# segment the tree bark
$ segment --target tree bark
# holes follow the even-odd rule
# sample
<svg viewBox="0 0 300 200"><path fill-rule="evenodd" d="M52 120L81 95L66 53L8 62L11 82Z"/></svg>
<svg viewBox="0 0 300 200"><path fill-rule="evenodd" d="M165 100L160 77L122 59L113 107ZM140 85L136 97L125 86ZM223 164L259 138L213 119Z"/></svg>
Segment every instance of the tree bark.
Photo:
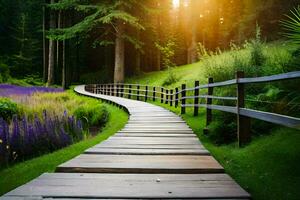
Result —
<svg viewBox="0 0 300 200"><path fill-rule="evenodd" d="M192 25L191 34L191 38L192 38L190 46L188 50L188 62L189 64L197 62L197 16L198 18L196 10L197 8L197 2L195 1L191 1L191 5L190 3L191 9L191 27Z"/></svg>
<svg viewBox="0 0 300 200"><path fill-rule="evenodd" d="M140 74L141 70L141 54L140 49L136 49L136 53L135 57L136 55L135 64L135 72L133 73L137 74ZM140 40L140 30L137 30L137 39Z"/></svg>
<svg viewBox="0 0 300 200"><path fill-rule="evenodd" d="M60 41L56 41L56 69L60 69L61 59L61 43ZM62 18L61 20L62 15L60 10L58 13L57 22L57 28L60 29L62 25L61 22L62 24Z"/></svg>
<svg viewBox="0 0 300 200"><path fill-rule="evenodd" d="M47 86L49 86L53 84L54 82L54 73L55 55L55 41L53 40L49 40L49 56L48 71ZM50 29L56 28L54 27L56 26L55 19L55 14L52 10L50 13ZM56 2L55 1L55 0L51 0L51 4Z"/></svg>
<svg viewBox="0 0 300 200"><path fill-rule="evenodd" d="M47 25L46 20L47 22L46 15L46 9L44 5L43 8L43 80L45 84L47 81L47 73L48 57L48 50L49 46L48 41L46 37L46 33Z"/></svg>
<svg viewBox="0 0 300 200"><path fill-rule="evenodd" d="M117 25L117 30L115 42L115 61L114 78L114 82L117 83L123 83L124 81L124 70L125 52L125 44L124 37L125 29L124 25L122 21L119 21Z"/></svg>
<svg viewBox="0 0 300 200"><path fill-rule="evenodd" d="M192 28L192 40L190 50L191 50L190 59L191 63L193 63L197 62L197 28L195 23Z"/></svg>
<svg viewBox="0 0 300 200"><path fill-rule="evenodd" d="M63 89L67 89L68 87L66 77L66 42L67 41L63 40L62 45L62 85ZM62 28L65 28L66 27L66 23L65 12L63 12L61 17L62 17Z"/></svg>

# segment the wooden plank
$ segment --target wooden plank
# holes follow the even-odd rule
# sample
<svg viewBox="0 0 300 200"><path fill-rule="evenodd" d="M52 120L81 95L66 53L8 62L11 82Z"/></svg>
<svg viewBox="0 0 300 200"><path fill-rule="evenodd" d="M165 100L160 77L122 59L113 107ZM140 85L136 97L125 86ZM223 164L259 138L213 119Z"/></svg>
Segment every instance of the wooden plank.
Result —
<svg viewBox="0 0 300 200"><path fill-rule="evenodd" d="M223 167L211 156L202 156L184 155L186 156L178 155L105 155L87 154L83 154L57 167L56 171L58 172L95 173L223 173L224 171Z"/></svg>
<svg viewBox="0 0 300 200"><path fill-rule="evenodd" d="M241 83L257 83L268 82L284 80L300 78L300 71L294 71L296 72L292 72L276 75L268 76L252 78L242 78L238 79L238 82Z"/></svg>
<svg viewBox="0 0 300 200"><path fill-rule="evenodd" d="M291 128L300 129L300 118L297 118L283 115L272 113L260 111L253 110L244 108L240 108L240 115L241 115L257 119L272 123L281 125L286 126Z"/></svg>
<svg viewBox="0 0 300 200"><path fill-rule="evenodd" d="M198 144L162 144L115 144L101 143L93 147L102 148L127 148L132 149L130 148L139 149L204 149L204 147L202 145Z"/></svg>
<svg viewBox="0 0 300 200"><path fill-rule="evenodd" d="M198 138L183 138L165 137L161 138L153 137L132 137L128 138L124 137L112 137L107 140L101 143L104 144L140 144L144 145L146 144L150 145L161 144L172 144L176 145L183 144L188 145L195 144L195 145L199 144L199 142Z"/></svg>
<svg viewBox="0 0 300 200"><path fill-rule="evenodd" d="M200 85L198 88L200 89L209 88L219 87L233 85L237 83L237 80L235 79L230 80L221 82L212 83L204 85Z"/></svg>
<svg viewBox="0 0 300 200"><path fill-rule="evenodd" d="M16 189L6 195L6 197L32 197L43 196L47 198L71 198L111 199L192 199L249 199L250 195L237 184L226 174L121 174L83 174L56 173L52 174L45 174L27 184Z"/></svg>
<svg viewBox="0 0 300 200"><path fill-rule="evenodd" d="M169 134L167 133L173 134L177 133L186 134L194 134L193 131L182 131L178 130L174 131L170 131L154 130L155 131L151 130L152 131L148 130L147 131L145 130L134 130L136 131L130 130L122 130L118 132L121 133L145 133L160 134Z"/></svg>
<svg viewBox="0 0 300 200"><path fill-rule="evenodd" d="M195 134L174 134L170 133L164 134L159 134L143 133L118 133L113 136L115 137L188 137L188 138L190 137L197 138Z"/></svg>
<svg viewBox="0 0 300 200"><path fill-rule="evenodd" d="M149 120L145 121L139 120L131 120L126 124L146 124L144 123L149 124L155 124L160 123L162 122L158 120L154 121L156 120ZM178 124L176 123L180 124L184 124L186 123L182 120L180 121L165 121L162 123L167 124Z"/></svg>
<svg viewBox="0 0 300 200"><path fill-rule="evenodd" d="M146 128L148 129L144 128L124 128L120 131L127 132L138 132L151 133L155 133L159 132L164 133L188 133L192 134L193 132L192 130L188 129L179 129L179 130L175 128L175 129L166 128L168 129L157 128Z"/></svg>
<svg viewBox="0 0 300 200"><path fill-rule="evenodd" d="M185 124L168 124L162 123L164 124L157 124L142 123L138 124L128 124L124 126L127 128L172 128L187 129L192 130Z"/></svg>
<svg viewBox="0 0 300 200"><path fill-rule="evenodd" d="M98 148L94 147L89 149L84 152L86 154L107 154L126 155L210 155L210 154L207 150L201 149L149 149L133 149L135 148L127 149L107 148Z"/></svg>

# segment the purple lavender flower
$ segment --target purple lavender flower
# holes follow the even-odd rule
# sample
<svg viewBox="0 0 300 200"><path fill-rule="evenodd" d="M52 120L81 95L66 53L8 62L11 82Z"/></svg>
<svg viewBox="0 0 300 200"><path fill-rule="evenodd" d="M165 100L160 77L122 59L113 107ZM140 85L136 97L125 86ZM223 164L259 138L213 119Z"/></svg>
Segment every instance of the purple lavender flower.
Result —
<svg viewBox="0 0 300 200"><path fill-rule="evenodd" d="M75 141L83 140L83 134L82 123L80 120L76 120L74 116L67 116L67 113L65 112L63 117L53 116L55 117L49 117L46 111L44 111L42 120L36 115L31 121L25 116L19 121L17 117L18 116L14 116L11 123L11 134L8 124L4 119L0 119L0 165L4 162L13 161L20 159L30 158L36 155L40 155L46 153L62 148L71 144Z"/></svg>
<svg viewBox="0 0 300 200"><path fill-rule="evenodd" d="M0 96L2 97L21 96L26 96L31 95L35 93L50 93L63 92L63 89L61 88L55 88L39 87L35 86L31 87L25 87L13 85L7 84L0 84Z"/></svg>

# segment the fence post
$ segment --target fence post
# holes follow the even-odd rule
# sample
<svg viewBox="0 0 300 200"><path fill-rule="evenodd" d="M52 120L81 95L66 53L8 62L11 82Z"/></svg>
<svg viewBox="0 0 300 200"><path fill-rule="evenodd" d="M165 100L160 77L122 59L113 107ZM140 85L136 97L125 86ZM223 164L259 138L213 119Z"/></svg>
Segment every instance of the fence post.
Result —
<svg viewBox="0 0 300 200"><path fill-rule="evenodd" d="M198 116L199 106L198 108L199 100L199 87L198 89L199 85L199 81L195 81L195 85L194 96L195 96L194 101L194 116Z"/></svg>
<svg viewBox="0 0 300 200"><path fill-rule="evenodd" d="M178 104L179 92L178 94L179 90L178 88L175 88L175 108L179 107L178 106Z"/></svg>
<svg viewBox="0 0 300 200"><path fill-rule="evenodd" d="M182 93L181 98L182 96L181 105L181 114L185 114L186 113L186 109L185 105L186 101L185 96L186 98L186 93L185 88L186 90L186 84L182 84L182 91L181 95Z"/></svg>
<svg viewBox="0 0 300 200"><path fill-rule="evenodd" d="M119 86L117 82L116 87L116 95L118 98L119 94Z"/></svg>
<svg viewBox="0 0 300 200"><path fill-rule="evenodd" d="M170 90L166 89L166 95L165 104L168 104L169 98L169 91Z"/></svg>
<svg viewBox="0 0 300 200"><path fill-rule="evenodd" d="M103 87L104 95L106 95L106 85L104 83Z"/></svg>
<svg viewBox="0 0 300 200"><path fill-rule="evenodd" d="M173 89L171 89L170 92L170 105L172 108L173 104Z"/></svg>
<svg viewBox="0 0 300 200"><path fill-rule="evenodd" d="M148 86L145 86L145 100L147 103L148 93Z"/></svg>
<svg viewBox="0 0 300 200"><path fill-rule="evenodd" d="M140 89L140 85L137 85L137 100L139 100Z"/></svg>
<svg viewBox="0 0 300 200"><path fill-rule="evenodd" d="M161 103L165 102L164 101L164 88L161 88Z"/></svg>
<svg viewBox="0 0 300 200"><path fill-rule="evenodd" d="M131 91L132 86L130 84L129 87L128 94L129 92L128 97L130 99L131 99L131 95L132 89Z"/></svg>
<svg viewBox="0 0 300 200"><path fill-rule="evenodd" d="M211 109L207 107L206 110L206 128L204 128L203 132L205 133L203 134L208 134L209 130L208 129L209 124L212 122L212 109ZM214 95L213 94L213 87L208 87L208 91L207 96L210 96ZM208 97L206 99L206 105L208 106L212 104L212 98L208 98ZM212 77L209 77L208 80L208 84L210 84L214 83L214 81Z"/></svg>
<svg viewBox="0 0 300 200"><path fill-rule="evenodd" d="M243 71L239 71L236 73L237 85L237 129L238 145L241 146L250 142L251 138L251 121L249 117L244 116L240 115L240 108L244 108L245 106L245 91L244 84L238 82L239 78L244 78L244 73Z"/></svg>
<svg viewBox="0 0 300 200"><path fill-rule="evenodd" d="M110 91L112 97L113 95L113 85L111 84L110 87Z"/></svg>
<svg viewBox="0 0 300 200"><path fill-rule="evenodd" d="M121 97L124 97L124 84L121 84Z"/></svg>
<svg viewBox="0 0 300 200"><path fill-rule="evenodd" d="M153 87L153 99L154 103L156 99L156 89L157 88Z"/></svg>

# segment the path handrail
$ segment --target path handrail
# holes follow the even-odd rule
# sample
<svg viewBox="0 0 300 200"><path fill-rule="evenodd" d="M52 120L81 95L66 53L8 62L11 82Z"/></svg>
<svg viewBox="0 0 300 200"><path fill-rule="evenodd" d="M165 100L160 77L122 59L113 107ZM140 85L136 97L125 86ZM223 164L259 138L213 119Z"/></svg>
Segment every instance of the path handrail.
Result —
<svg viewBox="0 0 300 200"><path fill-rule="evenodd" d="M208 78L208 84L199 85L199 81L195 81L195 86L187 88L185 84L182 84L181 88L176 88L172 89L161 87L145 85L135 84L111 83L107 84L98 84L86 85L85 88L87 91L99 94L109 95L123 97L131 99L142 100L146 101L150 100L154 101L158 100L162 103L168 104L176 107L180 106L182 115L186 112L186 108L193 108L195 117L198 115L198 109L201 107L206 109L206 126L205 133L209 133L207 128L212 121L212 110L217 110L225 112L232 113L237 115L237 133L239 146L249 142L251 138L250 129L251 131L251 118L260 120L300 130L300 118L284 115L245 108L245 85L249 84L266 83L270 82L296 79L300 78L300 71L296 71L277 75L249 78L244 78L244 72L238 71L235 79L214 83L213 78ZM226 97L213 95L214 88L225 87L229 86L236 86L236 96ZM236 106L230 106L214 105L212 100L221 100L234 102ZM205 94L200 94L200 90L207 90ZM204 99L205 103L200 102ZM186 101L193 101L193 103Z"/></svg>

